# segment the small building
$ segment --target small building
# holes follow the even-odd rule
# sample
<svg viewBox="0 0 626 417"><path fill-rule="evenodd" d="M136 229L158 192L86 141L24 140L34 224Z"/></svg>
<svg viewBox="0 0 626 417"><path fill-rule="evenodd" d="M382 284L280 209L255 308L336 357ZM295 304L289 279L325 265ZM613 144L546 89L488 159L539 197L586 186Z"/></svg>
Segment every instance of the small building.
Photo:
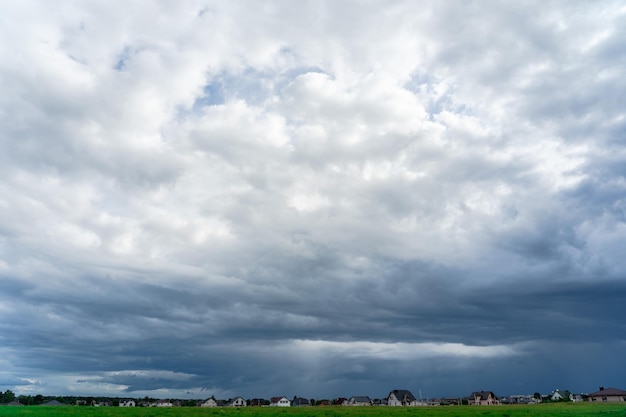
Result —
<svg viewBox="0 0 626 417"><path fill-rule="evenodd" d="M242 397L234 397L236 398L229 399L226 405L228 407L243 407L247 406L247 404L246 400Z"/></svg>
<svg viewBox="0 0 626 417"><path fill-rule="evenodd" d="M291 403L292 408L293 407L307 407L311 405L309 400L305 398L295 396Z"/></svg>
<svg viewBox="0 0 626 417"><path fill-rule="evenodd" d="M563 401L571 401L572 399L572 394L568 391L560 391L559 389L555 389L550 395L550 400L554 402Z"/></svg>
<svg viewBox="0 0 626 417"><path fill-rule="evenodd" d="M600 390L596 392L587 395L588 401L593 402L613 403L614 402L626 402L626 391L620 389L614 388L608 388L600 387Z"/></svg>
<svg viewBox="0 0 626 417"><path fill-rule="evenodd" d="M406 390L394 390L389 393L387 398L388 406L414 406L418 405L418 402L414 396L410 391Z"/></svg>
<svg viewBox="0 0 626 417"><path fill-rule="evenodd" d="M353 396L348 400L348 404L346 405L353 406L371 406L372 404L371 399L367 396Z"/></svg>
<svg viewBox="0 0 626 417"><path fill-rule="evenodd" d="M165 399L160 399L153 403L151 406L163 408L166 408L173 407L173 403L169 400Z"/></svg>
<svg viewBox="0 0 626 417"><path fill-rule="evenodd" d="M136 405L135 401L132 399L120 399L119 402L119 407L135 407Z"/></svg>
<svg viewBox="0 0 626 417"><path fill-rule="evenodd" d="M284 397L272 397L270 400L270 406L275 407L289 407L291 404L290 400L283 396Z"/></svg>
<svg viewBox="0 0 626 417"><path fill-rule="evenodd" d="M200 407L211 407L211 408L219 406L218 405L216 399L213 397L210 398L200 404Z"/></svg>
<svg viewBox="0 0 626 417"><path fill-rule="evenodd" d="M469 405L495 405L500 404L498 399L495 394L491 391L478 391L472 393L469 398Z"/></svg>

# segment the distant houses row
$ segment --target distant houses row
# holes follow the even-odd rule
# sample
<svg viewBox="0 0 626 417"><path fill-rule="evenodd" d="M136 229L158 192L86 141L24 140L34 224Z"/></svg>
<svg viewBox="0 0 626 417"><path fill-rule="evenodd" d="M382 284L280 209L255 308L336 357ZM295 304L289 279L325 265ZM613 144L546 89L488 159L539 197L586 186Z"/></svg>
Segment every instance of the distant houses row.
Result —
<svg viewBox="0 0 626 417"><path fill-rule="evenodd" d="M394 390L389 393L387 397L382 399L372 399L368 396L355 396L348 398L338 398L332 401L328 400L322 400L318 403L312 404L310 400L302 397L295 397L291 400L284 396L273 397L269 400L257 399L250 400L250 405L255 406L284 407L305 407L314 405L325 406L335 405L348 406L414 406L421 405L409 390ZM228 401L224 406L244 406L248 404L240 397L235 397L237 399ZM211 398L201 404L202 407L216 407L220 406L219 402Z"/></svg>
<svg viewBox="0 0 626 417"><path fill-rule="evenodd" d="M201 407L239 407L254 406L287 407L326 406L334 405L345 406L417 406L440 405L459 405L463 404L474 405L525 404L531 404L541 402L545 400L554 401L567 401L614 402L626 402L626 391L620 389L600 387L599 391L584 395L577 395L564 391L555 390L549 396L542 396L522 395L499 398L491 391L474 391L469 397L459 398L450 398L418 399L408 390L393 390L385 398L377 399L372 399L368 396L355 396L348 398L338 398L334 400L323 400L313 403L308 399L296 396L291 400L284 396L273 397L268 400L258 398L247 400L242 397L235 397L228 400L218 400L212 397L204 401L198 401L197 405ZM149 403L137 403L132 399L123 399L119 401L119 407L151 406L156 407L174 407L180 405L169 400L160 400Z"/></svg>
<svg viewBox="0 0 626 417"><path fill-rule="evenodd" d="M219 400L212 397L199 403L199 407L235 407L258 406L281 407L303 407L315 405L324 406L336 405L347 406L411 406L426 405L426 403L416 399L414 395L408 390L392 390L388 396L382 399L372 399L368 396L355 396L348 398L338 398L332 401L328 400L322 400L313 405L310 400L302 397L295 397L291 400L284 396L271 397L269 400L256 398L247 401L242 397L235 397L228 400ZM159 400L149 404L139 403L132 399L123 399L118 402L120 407L150 406L157 407L175 407L177 404L168 400Z"/></svg>

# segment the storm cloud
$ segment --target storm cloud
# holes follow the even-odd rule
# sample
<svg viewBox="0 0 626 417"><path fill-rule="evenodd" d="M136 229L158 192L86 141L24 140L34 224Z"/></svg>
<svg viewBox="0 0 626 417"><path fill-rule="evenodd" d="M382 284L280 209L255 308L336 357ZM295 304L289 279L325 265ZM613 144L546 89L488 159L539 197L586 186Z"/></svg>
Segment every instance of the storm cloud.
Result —
<svg viewBox="0 0 626 417"><path fill-rule="evenodd" d="M545 392L558 387L576 392L624 384L623 354L626 343L626 237L625 64L626 10L620 2L420 2L390 1L291 2L133 1L116 4L76 1L59 4L32 0L0 5L0 387L21 394L86 394L191 398L230 397L386 395L391 389L404 388L430 396L458 396L486 388L500 394Z"/></svg>

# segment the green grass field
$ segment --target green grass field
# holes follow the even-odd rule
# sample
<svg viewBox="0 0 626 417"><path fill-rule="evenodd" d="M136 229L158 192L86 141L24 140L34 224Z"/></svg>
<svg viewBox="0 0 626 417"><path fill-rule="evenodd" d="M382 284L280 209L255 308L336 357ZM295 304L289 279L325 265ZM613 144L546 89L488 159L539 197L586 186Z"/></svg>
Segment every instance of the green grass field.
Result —
<svg viewBox="0 0 626 417"><path fill-rule="evenodd" d="M588 417L601 416L626 416L626 404L560 403L562 404L552 404L502 406L458 406L424 407L326 407L296 408L252 407L231 409L223 408L212 409L195 407L173 408L130 408L108 407L44 407L36 406L14 407L0 407L0 417L172 417L176 416L191 417L267 417L271 416L294 417L383 417L498 417L541 416L549 417L572 416Z"/></svg>

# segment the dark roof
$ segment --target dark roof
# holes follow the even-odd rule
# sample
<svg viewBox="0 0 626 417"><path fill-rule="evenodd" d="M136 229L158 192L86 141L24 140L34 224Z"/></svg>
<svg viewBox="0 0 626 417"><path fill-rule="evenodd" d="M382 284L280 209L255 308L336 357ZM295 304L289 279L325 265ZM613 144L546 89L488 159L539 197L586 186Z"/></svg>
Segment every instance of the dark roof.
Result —
<svg viewBox="0 0 626 417"><path fill-rule="evenodd" d="M587 395L590 396L626 396L626 391L620 389L614 388L605 388L607 389L602 389L598 391Z"/></svg>
<svg viewBox="0 0 626 417"><path fill-rule="evenodd" d="M250 400L251 405L263 405L267 403L268 402L266 399L260 398L255 398Z"/></svg>
<svg viewBox="0 0 626 417"><path fill-rule="evenodd" d="M416 399L410 391L406 390L392 390L389 395L394 394L397 399L404 402L405 401L416 401Z"/></svg>
<svg viewBox="0 0 626 417"><path fill-rule="evenodd" d="M497 398L495 394L491 391L479 391L475 392L471 392L473 393L469 397L474 399L478 397L485 399L489 397L490 394L493 398Z"/></svg>
<svg viewBox="0 0 626 417"><path fill-rule="evenodd" d="M233 398L229 398L224 404L224 406L233 406L235 402L241 399L244 403L246 403L245 399L243 397L239 396Z"/></svg>
<svg viewBox="0 0 626 417"><path fill-rule="evenodd" d="M292 405L299 406L306 405L310 405L310 403L308 399L300 397L295 397L292 402Z"/></svg>
<svg viewBox="0 0 626 417"><path fill-rule="evenodd" d="M370 403L371 401L369 397L367 396L354 396L350 398L353 399L354 399L355 402L362 403Z"/></svg>
<svg viewBox="0 0 626 417"><path fill-rule="evenodd" d="M276 403L282 399L284 398L287 399L285 396L281 396L277 397L271 397L270 401L272 402L270 403Z"/></svg>

